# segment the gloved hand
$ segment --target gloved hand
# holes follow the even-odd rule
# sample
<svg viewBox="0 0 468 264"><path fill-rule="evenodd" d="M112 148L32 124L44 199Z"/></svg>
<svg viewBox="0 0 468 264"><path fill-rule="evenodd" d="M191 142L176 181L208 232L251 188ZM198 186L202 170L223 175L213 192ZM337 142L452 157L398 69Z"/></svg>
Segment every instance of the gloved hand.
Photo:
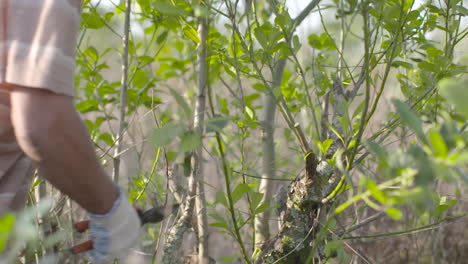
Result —
<svg viewBox="0 0 468 264"><path fill-rule="evenodd" d="M134 207L129 202L123 193L118 187L118 196L111 210L107 213L103 215L90 214L89 228L90 232L90 238L93 243L93 249L88 252L88 256L93 263L99 263L121 258L128 255L129 250L134 246L137 241L142 223Z"/></svg>

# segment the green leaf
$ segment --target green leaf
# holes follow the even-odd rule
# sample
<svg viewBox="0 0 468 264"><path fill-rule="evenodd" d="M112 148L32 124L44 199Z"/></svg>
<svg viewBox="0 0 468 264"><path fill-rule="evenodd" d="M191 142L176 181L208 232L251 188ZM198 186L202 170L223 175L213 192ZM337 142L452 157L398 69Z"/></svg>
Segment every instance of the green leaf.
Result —
<svg viewBox="0 0 468 264"><path fill-rule="evenodd" d="M330 257L334 255L338 250L342 249L342 241L336 240L332 240L334 241L327 241L327 243L325 245L325 255L328 257Z"/></svg>
<svg viewBox="0 0 468 264"><path fill-rule="evenodd" d="M184 132L184 126L180 124L174 124L170 123L172 124L167 124L164 126L160 128L156 129L150 137L149 141L153 144L154 147L162 147L168 144L174 139L180 135Z"/></svg>
<svg viewBox="0 0 468 264"><path fill-rule="evenodd" d="M448 102L454 106L456 111L457 111L461 114L466 118L468 118L468 81L466 80L446 79L442 79L438 84L439 89L441 94Z"/></svg>
<svg viewBox="0 0 468 264"><path fill-rule="evenodd" d="M457 5L456 8L456 9L460 14L464 16L468 16L468 9L461 5Z"/></svg>
<svg viewBox="0 0 468 264"><path fill-rule="evenodd" d="M380 162L386 162L387 160L387 153L384 148L383 148L378 144L376 142L372 141L368 140L370 141L365 141L365 143L364 143L367 148L376 155Z"/></svg>
<svg viewBox="0 0 468 264"><path fill-rule="evenodd" d="M268 38L266 32L266 25L261 26L263 27L258 27L254 29L254 34L258 42L259 42L263 49L268 50L269 48Z"/></svg>
<svg viewBox="0 0 468 264"><path fill-rule="evenodd" d="M284 12L277 14L275 18L275 25L281 28L288 33L289 30L292 26L292 20L288 12Z"/></svg>
<svg viewBox="0 0 468 264"><path fill-rule="evenodd" d="M139 56L138 59L140 61L143 63L148 64L153 62L154 61L154 57L149 56L145 55L143 56Z"/></svg>
<svg viewBox="0 0 468 264"><path fill-rule="evenodd" d="M439 205L437 206L436 211L435 213L437 217L439 217L446 211L451 207L455 205L459 201L455 200L448 200L447 202L447 198L446 196L442 196L440 199Z"/></svg>
<svg viewBox="0 0 468 264"><path fill-rule="evenodd" d="M148 75L144 70L145 69L139 69L135 71L132 79L132 83L134 87L138 88L142 88L150 82Z"/></svg>
<svg viewBox="0 0 468 264"><path fill-rule="evenodd" d="M402 67L408 69L412 69L413 67L414 66L410 63L402 61L396 60L392 62L392 66L395 67Z"/></svg>
<svg viewBox="0 0 468 264"><path fill-rule="evenodd" d="M395 220L399 220L402 219L403 215L403 214L399 209L395 208L387 208L385 211L389 216Z"/></svg>
<svg viewBox="0 0 468 264"><path fill-rule="evenodd" d="M409 12L406 18L407 22L408 21L416 20L419 17L420 13L420 12L416 10L412 10L414 11Z"/></svg>
<svg viewBox="0 0 468 264"><path fill-rule="evenodd" d="M430 57L435 58L444 54L444 52L438 49L433 47L428 47L430 48L427 48L426 52Z"/></svg>
<svg viewBox="0 0 468 264"><path fill-rule="evenodd" d="M190 12L188 12L182 8L177 6L175 6L169 3L158 1L155 4L154 2L153 8L163 14L173 16L185 16L190 15Z"/></svg>
<svg viewBox="0 0 468 264"><path fill-rule="evenodd" d="M241 199L243 195L251 190L250 186L248 184L244 184L240 183L242 184L237 185L235 189L233 190L231 194L232 198L234 204Z"/></svg>
<svg viewBox="0 0 468 264"><path fill-rule="evenodd" d="M149 12L151 7L150 2L150 0L137 0L138 5L139 4L143 11L148 12Z"/></svg>
<svg viewBox="0 0 468 264"><path fill-rule="evenodd" d="M355 118L357 115L362 114L365 104L365 100L362 100L362 101L355 109L352 115L352 118Z"/></svg>
<svg viewBox="0 0 468 264"><path fill-rule="evenodd" d="M319 36L315 34L311 34L308 38L308 41L310 45L312 48L320 50L325 49L332 50L330 49L335 49L336 46L335 45L334 40L329 37L327 33L323 33Z"/></svg>
<svg viewBox="0 0 468 264"><path fill-rule="evenodd" d="M344 140L342 136L336 129L337 128L334 128L332 124L328 123L327 124L327 128L328 128L337 136L340 141L344 143Z"/></svg>
<svg viewBox="0 0 468 264"><path fill-rule="evenodd" d="M229 225L228 227L227 223L221 222L215 222L217 223L213 223L209 224L209 226L216 227L224 229L229 230Z"/></svg>
<svg viewBox="0 0 468 264"><path fill-rule="evenodd" d="M328 150L331 146L333 142L333 140L331 139L326 139L326 140L320 143L319 142L320 152L324 155L326 154Z"/></svg>
<svg viewBox="0 0 468 264"><path fill-rule="evenodd" d="M92 46L91 46L87 48L83 51L83 54L90 58L92 61L96 62L99 58L99 54L97 50Z"/></svg>
<svg viewBox="0 0 468 264"><path fill-rule="evenodd" d="M4 251L7 241L15 222L15 215L10 213L8 214L4 214L0 219L0 254Z"/></svg>
<svg viewBox="0 0 468 264"><path fill-rule="evenodd" d="M220 117L215 117L210 119L206 121L206 133L213 132L221 132L223 128L227 125L229 120L231 120L231 118L219 116Z"/></svg>
<svg viewBox="0 0 468 264"><path fill-rule="evenodd" d="M113 146L114 144L114 140L110 133L105 132L100 135L99 134L98 140L101 140L105 142L108 146Z"/></svg>
<svg viewBox="0 0 468 264"><path fill-rule="evenodd" d="M38 179L40 178L36 178L34 182L30 188L31 189L33 189L45 181L43 180Z"/></svg>
<svg viewBox="0 0 468 264"><path fill-rule="evenodd" d="M298 36L296 34L293 38L293 42L292 44L294 51L294 53L297 53L300 49L302 45L300 41Z"/></svg>
<svg viewBox="0 0 468 264"><path fill-rule="evenodd" d="M82 22L85 28L86 27L88 29L97 29L102 28L105 24L98 13L94 11L95 12L89 13L83 13L82 16Z"/></svg>
<svg viewBox="0 0 468 264"><path fill-rule="evenodd" d="M159 44L162 44L167 38L169 31L165 30L167 31L162 32L158 37L156 41L158 45Z"/></svg>
<svg viewBox="0 0 468 264"><path fill-rule="evenodd" d="M251 201L251 205L253 208L257 208L257 207L260 203L264 195L263 193L258 192L254 191L256 192L252 192L250 196Z"/></svg>
<svg viewBox="0 0 468 264"><path fill-rule="evenodd" d="M201 41L197 32L192 26L186 26L183 28L183 32L185 36L197 43L200 43Z"/></svg>
<svg viewBox="0 0 468 264"><path fill-rule="evenodd" d="M226 207L228 207L228 204L225 193L221 191L218 191L215 196L215 202L218 203L219 203L225 206Z"/></svg>
<svg viewBox="0 0 468 264"><path fill-rule="evenodd" d="M423 70L425 70L431 72L435 72L435 73L439 72L439 66L438 68L435 64L424 61L418 63L418 67Z"/></svg>
<svg viewBox="0 0 468 264"><path fill-rule="evenodd" d="M369 179L368 181L367 179L367 187L370 192L374 198L380 202L380 203L385 204L387 200L387 198L385 194L381 191L375 183L375 182Z"/></svg>
<svg viewBox="0 0 468 264"><path fill-rule="evenodd" d="M252 108L251 108L247 106L245 106L245 113L250 120L255 120L255 114Z"/></svg>
<svg viewBox="0 0 468 264"><path fill-rule="evenodd" d="M85 100L87 101L83 101L75 105L75 107L78 111L82 113L86 113L99 110L99 106L98 108L99 102L96 100Z"/></svg>
<svg viewBox="0 0 468 264"><path fill-rule="evenodd" d="M413 156L415 168L419 171L416 173L414 181L416 185L428 185L433 183L436 177L436 172L434 167L433 160L429 158L427 154L423 149L423 148L415 144L410 146L408 149L408 153Z"/></svg>
<svg viewBox="0 0 468 264"><path fill-rule="evenodd" d="M440 134L436 131L431 131L428 133L430 142L435 152L435 155L439 157L446 157L448 153L448 149L446 144L444 140Z"/></svg>
<svg viewBox="0 0 468 264"><path fill-rule="evenodd" d="M269 208L270 208L270 203L266 202L264 203L263 203L255 209L254 214L255 215L256 215L265 211Z"/></svg>
<svg viewBox="0 0 468 264"><path fill-rule="evenodd" d="M169 88L169 90L171 94L174 98L178 104L178 105L182 107L185 115L186 119L191 119L192 117L192 111L189 105L183 97L178 92L171 88Z"/></svg>
<svg viewBox="0 0 468 264"><path fill-rule="evenodd" d="M262 251L260 248L256 248L254 252L253 251L251 258L253 259L251 260L256 260L260 255Z"/></svg>
<svg viewBox="0 0 468 264"><path fill-rule="evenodd" d="M422 122L417 116L409 107L409 106L397 99L392 100L392 101L395 106L397 111L400 116L401 120L410 128L415 132L419 139L426 143L427 141L422 128Z"/></svg>
<svg viewBox="0 0 468 264"><path fill-rule="evenodd" d="M199 134L192 131L187 131L189 132L184 133L181 139L180 147L180 151L183 152L187 152L192 151L199 147L201 144L201 138Z"/></svg>

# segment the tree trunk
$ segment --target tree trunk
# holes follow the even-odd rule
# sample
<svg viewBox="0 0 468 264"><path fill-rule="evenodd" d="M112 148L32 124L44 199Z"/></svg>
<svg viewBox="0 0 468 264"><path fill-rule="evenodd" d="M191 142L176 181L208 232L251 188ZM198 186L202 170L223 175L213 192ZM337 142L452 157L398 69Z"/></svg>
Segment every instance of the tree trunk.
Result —
<svg viewBox="0 0 468 264"><path fill-rule="evenodd" d="M200 145L194 152L192 159L192 168L197 187L196 196L196 209L198 237L199 264L208 263L209 256L208 237L208 224L206 208L206 201L204 187L203 162L203 149ZM200 43L198 49L198 92L195 112L194 115L194 128L196 133L198 133L203 141L203 128L206 99L207 75L207 66L206 51L208 28L207 18L201 18L198 31L200 38Z"/></svg>
<svg viewBox="0 0 468 264"><path fill-rule="evenodd" d="M164 251L163 264L182 263L183 256L181 252L183 237L186 231L192 227L197 230L198 244L198 264L209 263L208 232L208 224L206 208L206 201L204 187L202 146L200 146L191 154L191 170L188 179L188 194L182 207L183 211L179 219L177 219L176 224L170 229ZM200 43L198 47L198 88L197 99L194 114L194 131L203 139L204 128L203 130L206 97L207 77L207 68L206 51L208 28L208 23L207 18L201 18L199 29ZM196 223L192 222L192 217L195 209L195 215Z"/></svg>
<svg viewBox="0 0 468 264"><path fill-rule="evenodd" d="M275 152L274 131L276 107L276 101L272 92L277 87L281 85L284 69L287 61L283 59L279 61L272 74L274 79L270 89L271 92L264 95L263 97L264 105L264 111L262 123L262 178L260 181L259 192L264 195L262 199L261 203L267 202L271 202L272 194L274 187L274 182L269 179L275 178ZM269 221L270 215L268 211L265 211L255 216L255 247L259 250L270 237L269 226Z"/></svg>
<svg viewBox="0 0 468 264"><path fill-rule="evenodd" d="M285 209L282 214L282 225L279 233L265 244L260 255L255 262L256 264L265 263L309 263L309 261L322 251L321 245L313 252L313 241L320 229L319 220L324 216L328 206L322 203L322 200L334 186L328 180L335 172L323 162L319 162L315 155L312 153L306 157L306 166L304 175L294 180L289 187L287 200ZM311 251L315 255L310 255Z"/></svg>
<svg viewBox="0 0 468 264"><path fill-rule="evenodd" d="M114 158L113 156L114 166L112 176L113 179L116 184L119 182L120 166L121 158L120 158L122 146L122 140L124 132L125 124L125 116L127 103L128 75L128 51L130 26L131 4L131 0L126 0L125 21L124 26L123 43L122 66L122 87L120 95L120 104L119 121L118 134L116 138L115 147Z"/></svg>

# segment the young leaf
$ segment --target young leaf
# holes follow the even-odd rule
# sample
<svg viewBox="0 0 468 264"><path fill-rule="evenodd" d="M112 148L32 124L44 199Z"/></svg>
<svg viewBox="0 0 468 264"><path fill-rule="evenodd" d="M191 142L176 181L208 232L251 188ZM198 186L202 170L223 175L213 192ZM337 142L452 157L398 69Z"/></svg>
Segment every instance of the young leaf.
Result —
<svg viewBox="0 0 468 264"><path fill-rule="evenodd" d="M376 155L380 162L385 162L386 164L388 157L388 155L384 148L383 149L380 145L373 141L369 140L370 141L365 141L365 143L364 143L367 148Z"/></svg>
<svg viewBox="0 0 468 264"><path fill-rule="evenodd" d="M435 152L435 155L439 157L446 157L448 153L448 149L446 144L441 135L436 131L431 131L428 133L430 142Z"/></svg>
<svg viewBox="0 0 468 264"><path fill-rule="evenodd" d="M251 189L248 184L240 184L236 186L236 187L232 192L232 199L234 204L238 201L240 200L243 195L251 190Z"/></svg>
<svg viewBox="0 0 468 264"><path fill-rule="evenodd" d="M163 14L174 16L186 16L190 14L190 13L186 11L182 8L177 6L175 6L169 3L159 1L153 5L153 8Z"/></svg>
<svg viewBox="0 0 468 264"><path fill-rule="evenodd" d="M210 119L206 121L206 128L205 132L207 133L212 132L221 132L222 129L227 125L230 118L226 117L219 116Z"/></svg>
<svg viewBox="0 0 468 264"><path fill-rule="evenodd" d="M229 225L228 227L227 223L221 222L215 222L217 223L213 223L209 224L209 226L216 227L224 229L229 230Z"/></svg>
<svg viewBox="0 0 468 264"><path fill-rule="evenodd" d="M182 152L187 152L192 151L199 147L201 144L201 138L199 134L192 131L187 131L189 132L184 133L181 139L180 150Z"/></svg>
<svg viewBox="0 0 468 264"><path fill-rule="evenodd" d="M245 113L250 120L255 120L255 113L252 108L251 108L247 106L245 106L245 110L244 108Z"/></svg>
<svg viewBox="0 0 468 264"><path fill-rule="evenodd" d="M321 142L319 142L319 146L321 154L325 155L330 147L332 145L333 141L332 139L326 139L325 141Z"/></svg>
<svg viewBox="0 0 468 264"><path fill-rule="evenodd" d="M183 28L183 32L185 36L186 36L192 40L197 43L200 43L200 39L198 34L196 30L192 27L190 26L186 26Z"/></svg>
<svg viewBox="0 0 468 264"><path fill-rule="evenodd" d="M219 203L225 206L226 207L228 207L228 204L225 193L221 191L218 191L216 194L215 202L218 203Z"/></svg>
<svg viewBox="0 0 468 264"><path fill-rule="evenodd" d="M12 229L15 222L15 216L12 214L4 214L0 219L0 254L4 251L9 235Z"/></svg>
<svg viewBox="0 0 468 264"><path fill-rule="evenodd" d="M184 131L184 127L180 124L168 124L164 126L155 130L149 140L153 145L155 147L160 147L164 146L168 144L175 138L182 134Z"/></svg>
<svg viewBox="0 0 468 264"><path fill-rule="evenodd" d="M103 141L109 146L113 146L114 142L114 140L111 135L110 133L105 132L101 134L100 134L98 138L98 139Z"/></svg>
<svg viewBox="0 0 468 264"><path fill-rule="evenodd" d="M90 46L84 50L83 53L85 55L90 58L93 62L96 62L99 58L99 54L97 50L92 46Z"/></svg>
<svg viewBox="0 0 468 264"><path fill-rule="evenodd" d="M395 220L400 220L403 216L403 214L400 210L396 208L387 208L385 211L389 216Z"/></svg>
<svg viewBox="0 0 468 264"><path fill-rule="evenodd" d="M392 101L395 106L397 111L400 116L402 121L410 128L415 132L419 139L426 143L427 141L422 128L422 123L421 121L415 113L404 103L397 99L392 100Z"/></svg>
<svg viewBox="0 0 468 264"><path fill-rule="evenodd" d="M265 211L269 208L270 208L270 203L266 202L264 203L263 203L255 209L254 214L255 215L256 215Z"/></svg>
<svg viewBox="0 0 468 264"><path fill-rule="evenodd" d="M263 193L257 192L252 192L250 196L251 202L251 204L253 208L257 208L257 207L260 203L264 195Z"/></svg>
<svg viewBox="0 0 468 264"><path fill-rule="evenodd" d="M263 49L268 50L269 46L268 40L265 27L267 26L263 25L262 27L258 27L254 29L254 34L257 40L263 48Z"/></svg>
<svg viewBox="0 0 468 264"><path fill-rule="evenodd" d="M367 187L368 189L371 193L373 197L381 203L386 203L387 199L387 198L384 192L381 191L375 183L375 182L369 179L367 181Z"/></svg>
<svg viewBox="0 0 468 264"><path fill-rule="evenodd" d="M186 101L178 92L171 88L169 90L171 94L174 98L178 104L178 105L182 107L184 111L184 114L187 119L191 119L192 117L192 111L189 105Z"/></svg>
<svg viewBox="0 0 468 264"><path fill-rule="evenodd" d="M457 111L461 113L464 117L468 118L468 91L467 93L468 85L468 81L457 80L453 79L442 79L438 84L440 93L447 101L453 105Z"/></svg>
<svg viewBox="0 0 468 264"><path fill-rule="evenodd" d="M91 13L83 13L82 16L82 22L86 28L91 29L97 29L102 28L105 24L98 13L95 11Z"/></svg>
<svg viewBox="0 0 468 264"><path fill-rule="evenodd" d="M85 100L75 105L76 109L80 112L82 113L86 113L99 110L99 106L98 108L99 102L96 100Z"/></svg>

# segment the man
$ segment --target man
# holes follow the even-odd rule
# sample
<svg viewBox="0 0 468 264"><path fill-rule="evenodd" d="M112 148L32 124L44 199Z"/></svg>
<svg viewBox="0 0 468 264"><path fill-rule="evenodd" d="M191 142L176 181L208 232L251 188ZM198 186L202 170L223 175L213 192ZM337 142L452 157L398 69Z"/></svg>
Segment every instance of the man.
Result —
<svg viewBox="0 0 468 264"><path fill-rule="evenodd" d="M16 211L24 207L34 168L47 180L89 212L91 237L94 243L94 249L89 252L90 259L96 262L122 257L126 254L126 250L134 245L137 239L141 223L134 208L130 205L123 192L115 186L98 161L87 131L75 109L72 101L75 45L80 19L80 0L0 0L0 216L10 209Z"/></svg>

